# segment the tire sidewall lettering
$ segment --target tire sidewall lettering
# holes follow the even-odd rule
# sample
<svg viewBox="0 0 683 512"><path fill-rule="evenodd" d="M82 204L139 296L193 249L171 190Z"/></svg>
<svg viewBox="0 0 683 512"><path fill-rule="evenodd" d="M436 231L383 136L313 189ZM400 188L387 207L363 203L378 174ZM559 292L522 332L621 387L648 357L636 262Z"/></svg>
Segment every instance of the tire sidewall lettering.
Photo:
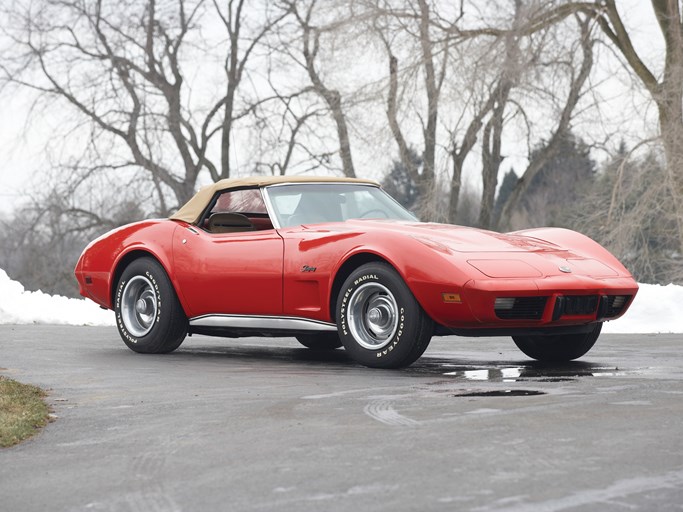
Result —
<svg viewBox="0 0 683 512"><path fill-rule="evenodd" d="M347 288L341 303L340 310L340 327L344 336L349 336L348 325L346 314L348 303L349 298L353 292L353 288Z"/></svg>
<svg viewBox="0 0 683 512"><path fill-rule="evenodd" d="M405 330L405 308L401 306L400 311L401 317L397 331L394 339L389 346L382 349L376 352L376 357L380 358L387 355L393 351L397 346L401 340L402 337Z"/></svg>
<svg viewBox="0 0 683 512"><path fill-rule="evenodd" d="M345 289L340 303L339 312L340 321L339 328L343 336L352 338L348 325L348 303L357 288L363 284L369 282L378 282L389 288L398 304L400 317L398 327L393 339L388 345L376 351L371 351L360 346L353 340L359 349L375 354L375 358L382 358L392 353L398 346L407 330L406 327L406 315L405 306L400 303L400 299L393 286L389 283L379 277L377 273L368 272L354 278Z"/></svg>
<svg viewBox="0 0 683 512"><path fill-rule="evenodd" d="M136 344L147 336L140 338L133 336L126 327L121 314L121 301L124 289L129 279L121 279L118 286L115 298L115 313L117 326L122 337L127 341L133 344ZM146 269L143 273L137 275L143 275L149 280L153 287L157 302L157 314L154 321L155 326L160 323L162 310L162 297L159 285L152 272ZM152 334L154 329L147 334Z"/></svg>
<svg viewBox="0 0 683 512"><path fill-rule="evenodd" d="M145 276L150 280L153 285L156 297L157 303L157 314L155 320L155 324L159 323L162 310L162 299L161 294L158 283L154 276L149 270L145 271Z"/></svg>
<svg viewBox="0 0 683 512"><path fill-rule="evenodd" d="M362 283L369 280L378 282L379 280L376 274L365 274L354 280L353 286L357 286Z"/></svg>
<svg viewBox="0 0 683 512"><path fill-rule="evenodd" d="M355 279L346 290L342 299L340 309L340 327L344 336L351 336L348 327L348 322L346 313L349 299L357 287L365 282L370 281L380 282L380 281L376 274L364 274Z"/></svg>
<svg viewBox="0 0 683 512"><path fill-rule="evenodd" d="M116 316L116 320L117 326L122 337L131 343L136 344L138 343L138 339L130 334L124 323L121 312L121 299L127 280L122 279L119 284L116 295L115 308Z"/></svg>

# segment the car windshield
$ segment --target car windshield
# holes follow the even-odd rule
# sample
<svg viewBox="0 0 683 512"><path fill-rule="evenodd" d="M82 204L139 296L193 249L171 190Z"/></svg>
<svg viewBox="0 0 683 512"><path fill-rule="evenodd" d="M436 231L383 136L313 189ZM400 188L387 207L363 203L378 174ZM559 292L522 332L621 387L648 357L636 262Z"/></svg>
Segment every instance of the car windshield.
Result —
<svg viewBox="0 0 683 512"><path fill-rule="evenodd" d="M267 193L280 227L289 227L304 224L345 221L351 219L387 219L417 221L416 217L405 209L391 197L376 186L356 184L323 183L319 184L292 184L267 187Z"/></svg>

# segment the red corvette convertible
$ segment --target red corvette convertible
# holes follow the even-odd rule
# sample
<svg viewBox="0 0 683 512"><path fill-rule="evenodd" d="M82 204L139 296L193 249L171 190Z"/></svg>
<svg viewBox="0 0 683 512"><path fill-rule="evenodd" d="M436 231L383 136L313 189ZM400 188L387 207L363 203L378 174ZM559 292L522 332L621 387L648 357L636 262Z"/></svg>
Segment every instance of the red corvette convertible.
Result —
<svg viewBox="0 0 683 512"><path fill-rule="evenodd" d="M619 261L596 242L576 232L557 228L543 228L504 234L459 226L420 222L370 180L338 178L256 177L221 181L202 189L170 219L142 221L116 229L95 240L84 250L75 271L82 295L115 312L118 331L129 348L140 353L166 353L175 350L189 333L232 337L249 336L295 336L304 346L320 350L344 347L353 359L370 367L395 368L409 365L422 355L434 335L509 336L528 357L544 361L568 361L582 356L596 343L603 322L622 316L632 302L639 287Z"/></svg>

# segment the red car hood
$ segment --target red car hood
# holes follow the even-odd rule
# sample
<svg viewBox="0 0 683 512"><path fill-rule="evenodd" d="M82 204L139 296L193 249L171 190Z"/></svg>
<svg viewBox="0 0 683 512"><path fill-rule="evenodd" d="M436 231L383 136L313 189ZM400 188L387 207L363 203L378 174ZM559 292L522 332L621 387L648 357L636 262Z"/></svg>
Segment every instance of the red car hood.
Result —
<svg viewBox="0 0 683 512"><path fill-rule="evenodd" d="M630 276L629 272L610 254L593 241L576 233L577 240L562 245L521 233L511 233L505 234L473 228L445 224L374 220L350 220L343 223L334 223L304 226L309 232L328 233L333 237L343 233L347 236L356 233L394 233L398 236L411 238L436 251L460 261L465 261L488 277L501 278L529 278L568 275L597 277L601 278ZM557 232L567 234L567 230L558 229ZM553 230L544 230L546 236Z"/></svg>
<svg viewBox="0 0 683 512"><path fill-rule="evenodd" d="M322 225L311 225L306 227L313 231L317 228L324 230L337 231L360 231L364 232L375 231L393 231L416 239L433 246L436 250L441 246L449 251L478 253L487 252L515 252L564 251L568 249L543 240L518 234L507 234L467 227L445 224L412 222L385 220L357 220L353 219L342 223L334 223Z"/></svg>

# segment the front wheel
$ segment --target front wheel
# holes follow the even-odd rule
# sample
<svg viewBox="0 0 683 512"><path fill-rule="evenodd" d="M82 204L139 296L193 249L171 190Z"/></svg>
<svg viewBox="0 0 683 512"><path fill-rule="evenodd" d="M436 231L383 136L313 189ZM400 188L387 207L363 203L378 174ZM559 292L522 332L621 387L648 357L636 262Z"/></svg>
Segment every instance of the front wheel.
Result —
<svg viewBox="0 0 683 512"><path fill-rule="evenodd" d="M385 263L377 262L363 265L354 271L345 281L339 294L336 306L336 314L339 336L345 348L353 359L366 366L380 368L398 368L408 366L420 357L426 349L431 339L434 329L434 323L423 310L402 278L391 266Z"/></svg>
<svg viewBox="0 0 683 512"><path fill-rule="evenodd" d="M556 335L547 335L513 336L513 340L517 346L523 353L531 358L544 362L566 362L579 358L588 352L596 342L601 332L602 323L597 323L591 331L587 333Z"/></svg>
<svg viewBox="0 0 683 512"><path fill-rule="evenodd" d="M188 322L171 282L162 266L154 258L142 257L129 264L123 272L117 286L115 301L116 322L120 336L129 348L138 353L168 353L179 347L187 333Z"/></svg>

